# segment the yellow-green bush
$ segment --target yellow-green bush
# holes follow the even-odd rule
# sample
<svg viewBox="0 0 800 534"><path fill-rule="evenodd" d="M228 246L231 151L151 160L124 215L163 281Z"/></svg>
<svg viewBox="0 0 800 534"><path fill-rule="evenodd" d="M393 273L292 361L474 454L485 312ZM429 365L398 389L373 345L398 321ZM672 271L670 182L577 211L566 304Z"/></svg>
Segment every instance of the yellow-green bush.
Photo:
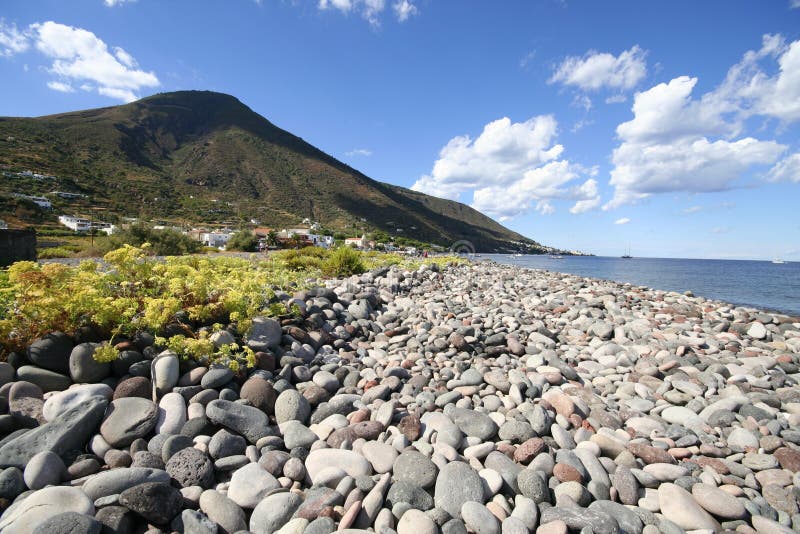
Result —
<svg viewBox="0 0 800 534"><path fill-rule="evenodd" d="M331 253L322 266L323 275L335 277L341 277L364 273L366 268L360 252L349 247L340 247Z"/></svg>
<svg viewBox="0 0 800 534"><path fill-rule="evenodd" d="M343 247L332 252L321 249L302 249L298 251L283 251L267 259L248 259L223 256L179 256L158 260L149 255L149 246L126 246L105 254L104 263L86 260L75 266L18 261L6 271L0 270L0 356L14 350L23 350L35 339L56 330L72 333L82 326L93 326L113 342L98 350L98 358L114 359L113 339L118 336L130 336L143 330L158 335L181 311L200 324L232 323L242 334L248 329L252 318L258 315L280 315L286 312L285 307L275 305L274 290L294 291L308 287L323 273L328 276L346 276L363 272L367 269L400 262L403 268L418 265L395 255L366 254ZM208 361L228 361L234 367L238 361L250 361L247 351L238 347L225 347L209 353L209 342L199 335L195 338L175 339L173 349L186 357L197 358L199 353Z"/></svg>

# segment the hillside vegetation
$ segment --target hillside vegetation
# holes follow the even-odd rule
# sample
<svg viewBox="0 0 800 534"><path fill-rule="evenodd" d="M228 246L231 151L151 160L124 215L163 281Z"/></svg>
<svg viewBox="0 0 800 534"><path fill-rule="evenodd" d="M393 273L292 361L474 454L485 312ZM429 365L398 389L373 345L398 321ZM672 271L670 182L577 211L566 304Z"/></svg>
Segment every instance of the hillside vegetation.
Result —
<svg viewBox="0 0 800 534"><path fill-rule="evenodd" d="M165 220L186 224L257 220L264 225L286 227L307 218L334 229L354 233L377 230L447 246L459 240L470 240L479 251L540 250L539 244L508 229L465 204L437 198L373 180L266 120L232 96L206 91L185 91L156 95L130 104L35 118L0 118L0 170L15 172L26 170L57 176L55 180L35 180L19 177L3 177L2 191L38 193L60 190L86 194L87 200L65 201L56 206L61 210L94 208L107 218L117 216Z"/></svg>

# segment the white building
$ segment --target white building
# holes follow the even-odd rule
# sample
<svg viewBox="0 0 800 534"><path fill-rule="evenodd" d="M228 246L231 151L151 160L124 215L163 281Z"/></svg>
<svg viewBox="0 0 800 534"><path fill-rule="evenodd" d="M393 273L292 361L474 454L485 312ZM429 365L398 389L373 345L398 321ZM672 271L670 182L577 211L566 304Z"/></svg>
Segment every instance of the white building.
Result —
<svg viewBox="0 0 800 534"><path fill-rule="evenodd" d="M206 232L200 234L200 241L206 246L212 247L221 248L225 247L231 235L230 233L216 232Z"/></svg>
<svg viewBox="0 0 800 534"><path fill-rule="evenodd" d="M79 232L88 232L91 227L91 223L88 219L77 217L65 215L60 215L58 218L58 222L74 231Z"/></svg>
<svg viewBox="0 0 800 534"><path fill-rule="evenodd" d="M360 249L363 249L367 247L368 242L365 235L363 235L359 238L345 238L345 246L353 246Z"/></svg>
<svg viewBox="0 0 800 534"><path fill-rule="evenodd" d="M115 225L105 222L91 222L91 228L97 231L103 232L108 235L111 235L116 232L117 229Z"/></svg>
<svg viewBox="0 0 800 534"><path fill-rule="evenodd" d="M46 209L52 209L52 203L47 198L40 196L27 195L25 194L17 193L13 196L20 198L28 200L36 204L41 208Z"/></svg>

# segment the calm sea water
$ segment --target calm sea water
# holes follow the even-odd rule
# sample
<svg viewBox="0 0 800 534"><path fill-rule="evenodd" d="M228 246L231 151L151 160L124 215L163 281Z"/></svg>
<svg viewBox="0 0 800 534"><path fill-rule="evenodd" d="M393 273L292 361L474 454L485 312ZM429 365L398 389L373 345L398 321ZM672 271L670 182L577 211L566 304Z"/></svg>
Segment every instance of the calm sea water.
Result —
<svg viewBox="0 0 800 534"><path fill-rule="evenodd" d="M526 255L521 257L495 254L485 254L480 257L503 263L630 283L665 290L681 292L691 290L695 295L736 304L800 316L800 262L788 262L784 264L775 264L765 261L636 258L628 259L608 257L576 257L566 256L562 259L551 259L547 256Z"/></svg>

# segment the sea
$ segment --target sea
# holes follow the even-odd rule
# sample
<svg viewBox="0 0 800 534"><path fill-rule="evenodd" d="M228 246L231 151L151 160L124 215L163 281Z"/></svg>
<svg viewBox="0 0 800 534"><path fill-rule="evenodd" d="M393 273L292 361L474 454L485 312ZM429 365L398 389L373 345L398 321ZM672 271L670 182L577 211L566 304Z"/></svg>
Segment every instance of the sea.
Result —
<svg viewBox="0 0 800 534"><path fill-rule="evenodd" d="M561 259L553 259L546 255L524 255L520 257L500 254L482 254L477 259L489 259L501 263L610 280L658 289L680 292L691 291L697 296L794 316L800 316L800 262L790 262L775 264L770 261L654 258L628 258L589 256L565 256Z"/></svg>

